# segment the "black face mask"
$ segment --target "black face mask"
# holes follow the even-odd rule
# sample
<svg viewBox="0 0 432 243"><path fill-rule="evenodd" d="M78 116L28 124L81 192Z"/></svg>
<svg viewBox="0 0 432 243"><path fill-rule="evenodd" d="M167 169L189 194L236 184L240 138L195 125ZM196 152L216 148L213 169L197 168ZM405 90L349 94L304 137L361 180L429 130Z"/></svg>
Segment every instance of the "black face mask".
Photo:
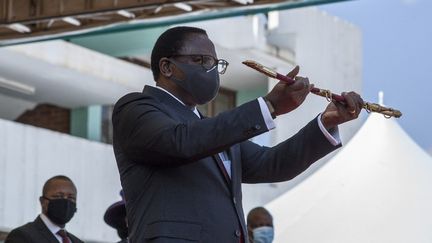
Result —
<svg viewBox="0 0 432 243"><path fill-rule="evenodd" d="M76 205L76 203L70 200L66 199L52 199L44 198L49 201L47 213L48 218L53 222L58 225L63 225L70 221L74 214L77 210Z"/></svg>
<svg viewBox="0 0 432 243"><path fill-rule="evenodd" d="M192 96L197 104L201 105L206 103L212 100L216 96L219 89L220 84L219 75L217 68L212 69L214 70L209 71L200 65L192 64L187 64L178 62L170 59L185 75L185 79L181 80L176 78L172 76L170 79L182 88Z"/></svg>

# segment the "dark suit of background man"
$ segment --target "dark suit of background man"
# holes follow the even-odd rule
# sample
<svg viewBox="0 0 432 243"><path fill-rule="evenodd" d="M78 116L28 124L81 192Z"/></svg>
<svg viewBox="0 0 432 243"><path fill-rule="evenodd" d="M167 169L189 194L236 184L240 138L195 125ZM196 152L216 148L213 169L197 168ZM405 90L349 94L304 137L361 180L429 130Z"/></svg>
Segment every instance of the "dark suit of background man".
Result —
<svg viewBox="0 0 432 243"><path fill-rule="evenodd" d="M5 243L79 243L83 242L75 236L65 230L66 223L70 221L76 211L76 204L77 190L70 178L60 175L51 178L44 184L43 188L42 195L39 199L42 208L42 212L35 220L13 230L9 234L6 239Z"/></svg>
<svg viewBox="0 0 432 243"><path fill-rule="evenodd" d="M113 114L114 138L114 149L125 195L130 243L155 242L195 242L214 243L248 242L242 206L241 183L260 183L285 181L297 176L314 162L340 146L337 134L337 125L357 117L363 103L359 95L352 92L343 94L347 101L347 105L330 103L322 114L316 117L291 138L271 148L259 146L247 140L271 129L275 126L272 118L294 110L303 102L312 87L307 78L298 77L298 66L287 75L297 80L290 86L280 82L265 97L254 100L212 118L203 118L195 108L197 104L205 104L214 98L219 88L219 74L225 71L228 62L217 58L214 46L204 30L188 27L177 27L168 30L159 37L152 51L151 66L157 87L146 86L142 93L131 93L124 96L116 103Z"/></svg>

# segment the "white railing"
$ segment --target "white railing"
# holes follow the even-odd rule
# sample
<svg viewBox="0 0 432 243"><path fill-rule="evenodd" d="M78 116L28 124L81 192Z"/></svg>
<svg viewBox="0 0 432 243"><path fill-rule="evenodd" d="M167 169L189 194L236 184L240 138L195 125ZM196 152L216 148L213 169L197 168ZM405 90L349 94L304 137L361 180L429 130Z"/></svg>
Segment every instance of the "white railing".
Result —
<svg viewBox="0 0 432 243"><path fill-rule="evenodd" d="M114 230L104 223L103 215L108 206L112 203L119 200L120 183L112 146L75 137L69 135L5 120L0 120L0 228L7 229L12 229L35 219L40 212L40 204L38 199L41 195L44 182L52 176L62 174L72 178L78 190L77 206L78 210L74 217L67 226L68 230L86 241L114 241L118 239Z"/></svg>

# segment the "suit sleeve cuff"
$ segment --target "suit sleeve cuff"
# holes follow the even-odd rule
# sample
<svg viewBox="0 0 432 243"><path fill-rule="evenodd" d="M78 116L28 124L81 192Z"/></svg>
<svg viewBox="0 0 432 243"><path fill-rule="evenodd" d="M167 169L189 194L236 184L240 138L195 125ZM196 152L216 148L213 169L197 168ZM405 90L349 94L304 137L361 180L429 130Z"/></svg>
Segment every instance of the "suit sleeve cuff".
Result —
<svg viewBox="0 0 432 243"><path fill-rule="evenodd" d="M329 142L334 146L340 145L341 143L338 127L333 128L329 130L327 130L324 126L321 121L321 118L322 114L320 114L317 118L318 125L320 129Z"/></svg>
<svg viewBox="0 0 432 243"><path fill-rule="evenodd" d="M265 102L262 97L260 97L256 100L258 100L260 108L262 115L263 118L268 130L271 130L275 128L275 124L270 112Z"/></svg>

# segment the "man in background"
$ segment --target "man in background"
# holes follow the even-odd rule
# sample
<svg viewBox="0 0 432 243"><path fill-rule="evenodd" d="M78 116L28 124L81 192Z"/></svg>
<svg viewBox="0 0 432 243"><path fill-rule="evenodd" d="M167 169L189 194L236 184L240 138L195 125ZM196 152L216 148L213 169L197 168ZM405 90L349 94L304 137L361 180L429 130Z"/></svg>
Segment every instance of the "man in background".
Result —
<svg viewBox="0 0 432 243"><path fill-rule="evenodd" d="M265 208L261 207L257 207L252 209L247 216L247 226L249 238L249 243L269 243L273 242L274 234L273 218L269 212Z"/></svg>
<svg viewBox="0 0 432 243"><path fill-rule="evenodd" d="M122 198L123 199L117 202L116 202L110 206L109 206L104 215L104 220L108 225L117 230L117 233L121 240L117 243L127 243L128 241L128 230L127 225L126 210L123 191L119 191Z"/></svg>
<svg viewBox="0 0 432 243"><path fill-rule="evenodd" d="M6 239L5 243L77 243L82 243L82 241L75 236L65 230L66 225L72 218L76 210L77 189L71 179L62 175L57 175L46 181L43 187L42 195L39 199L42 208L42 212L35 220L13 230L9 234Z"/></svg>

